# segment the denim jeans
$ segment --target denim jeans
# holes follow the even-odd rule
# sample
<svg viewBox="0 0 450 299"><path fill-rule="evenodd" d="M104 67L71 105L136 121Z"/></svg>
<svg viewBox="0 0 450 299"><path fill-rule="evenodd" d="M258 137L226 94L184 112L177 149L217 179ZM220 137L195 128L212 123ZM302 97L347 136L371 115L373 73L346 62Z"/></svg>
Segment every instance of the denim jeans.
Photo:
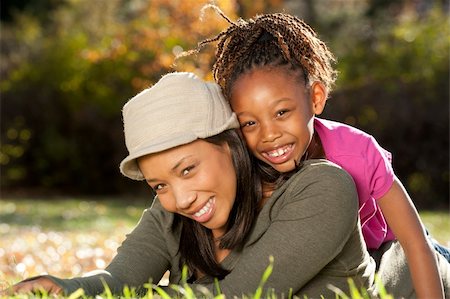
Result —
<svg viewBox="0 0 450 299"><path fill-rule="evenodd" d="M450 263L450 249L440 244L435 240L432 238L430 238L432 244L437 252L444 256L446 260Z"/></svg>

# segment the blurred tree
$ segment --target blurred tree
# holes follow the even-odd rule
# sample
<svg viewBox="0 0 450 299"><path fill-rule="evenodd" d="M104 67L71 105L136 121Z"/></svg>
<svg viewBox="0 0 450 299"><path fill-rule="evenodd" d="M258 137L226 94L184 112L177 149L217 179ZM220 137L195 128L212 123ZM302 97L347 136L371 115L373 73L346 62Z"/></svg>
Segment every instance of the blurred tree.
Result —
<svg viewBox="0 0 450 299"><path fill-rule="evenodd" d="M2 1L2 14L7 3L9 17L2 16L0 75L1 108L0 181L2 191L29 190L98 194L146 191L118 174L118 164L125 154L120 110L124 103L140 90L152 84L163 74L174 69L192 71L209 79L214 47L207 47L198 55L181 59L172 67L176 53L194 48L198 41L215 34L229 25L209 9L203 12L203 19L199 19L201 8L208 0L118 0L110 1L64 0L23 1L14 3ZM303 18L315 28L338 57L339 80L327 106L324 116L354 125L374 135L384 147L394 154L394 168L419 207L449 207L449 36L448 1L402 0L397 1L321 0L255 0L217 0L218 4L233 21L239 16L247 18L260 13L286 10Z"/></svg>
<svg viewBox="0 0 450 299"><path fill-rule="evenodd" d="M193 48L199 40L216 33L224 27L225 22L211 16L199 21L200 10L205 1L108 1L104 0L96 2L69 0L48 14L48 24L28 13L17 14L13 23L4 26L1 38L2 80L0 84L2 111L0 157L2 191L27 190L97 194L112 193L129 190L128 181L119 175L118 164L126 154L123 138L121 118L121 108L126 101L139 91L159 79L161 75L171 70L174 55L184 49ZM209 73L212 56L203 53L197 57L181 61L179 68L196 71L200 75ZM228 14L233 16L234 4L230 1L218 2Z"/></svg>
<svg viewBox="0 0 450 299"><path fill-rule="evenodd" d="M25 12L33 15L39 18L43 21L47 21L48 12L53 10L65 2L58 0L42 0L38 1L30 0L2 0L0 3L0 20L3 22L10 22L14 21L14 16L21 13Z"/></svg>
<svg viewBox="0 0 450 299"><path fill-rule="evenodd" d="M338 59L339 80L325 111L325 116L354 125L374 135L383 146L394 154L394 168L419 207L434 207L449 208L449 69L450 25L445 6L439 1L401 1L381 4L376 1L369 2L378 6L362 5L351 10L346 8L346 14L323 15L320 33L325 35Z"/></svg>
<svg viewBox="0 0 450 299"><path fill-rule="evenodd" d="M257 14L266 13L270 13L280 11L285 7L287 1L279 0L237 0L237 15L242 18L246 19L254 16Z"/></svg>

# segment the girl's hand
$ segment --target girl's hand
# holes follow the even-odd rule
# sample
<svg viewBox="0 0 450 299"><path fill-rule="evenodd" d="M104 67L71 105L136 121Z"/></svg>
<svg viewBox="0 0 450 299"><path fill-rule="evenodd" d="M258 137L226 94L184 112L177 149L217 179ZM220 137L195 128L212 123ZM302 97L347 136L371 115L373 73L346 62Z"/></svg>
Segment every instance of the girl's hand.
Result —
<svg viewBox="0 0 450 299"><path fill-rule="evenodd" d="M0 295L11 295L21 293L33 293L45 291L49 294L53 294L57 295L62 292L62 288L55 283L50 279L46 277L38 277L38 278L27 280L22 281L16 284L9 288L0 291Z"/></svg>

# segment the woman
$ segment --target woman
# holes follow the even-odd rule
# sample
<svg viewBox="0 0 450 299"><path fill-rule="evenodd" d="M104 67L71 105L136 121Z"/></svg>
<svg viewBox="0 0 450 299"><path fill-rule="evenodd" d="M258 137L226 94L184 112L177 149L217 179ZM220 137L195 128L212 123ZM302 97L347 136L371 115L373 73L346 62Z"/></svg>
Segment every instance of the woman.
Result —
<svg viewBox="0 0 450 299"><path fill-rule="evenodd" d="M355 187L349 175L333 164L322 160L305 161L300 170L295 173L279 188L257 208L256 198L262 198L261 184L257 173L252 171L249 157L236 131L238 123L216 84L203 82L191 73L173 73L165 76L152 87L138 94L124 106L123 113L126 144L130 154L120 164L121 173L133 179L145 180L157 194L151 208L145 211L138 225L122 244L112 262L104 269L79 278L62 279L51 276L42 276L22 282L12 287L12 292L25 292L42 287L52 293L70 293L82 287L89 296L103 292L105 281L114 293L121 293L125 285L140 288L146 283L159 281L166 270L170 270L170 283L181 283L182 264L189 267L188 283L205 285L214 293L213 277L219 278L220 289L227 297L240 296L255 292L271 256L274 260L272 274L266 282L264 292L272 290L277 294L305 295L309 297L334 296L329 284L348 293L348 278L352 278L358 287L363 287L372 293L375 265L365 248L357 215L358 205Z"/></svg>

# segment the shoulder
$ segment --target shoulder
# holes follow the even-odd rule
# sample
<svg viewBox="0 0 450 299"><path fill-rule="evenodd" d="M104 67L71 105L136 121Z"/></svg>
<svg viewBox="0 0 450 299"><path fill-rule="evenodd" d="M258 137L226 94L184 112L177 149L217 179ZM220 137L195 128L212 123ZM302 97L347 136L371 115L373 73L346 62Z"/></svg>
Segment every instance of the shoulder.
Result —
<svg viewBox="0 0 450 299"><path fill-rule="evenodd" d="M125 244L127 248L143 248L148 251L150 247L154 248L160 246L167 246L171 256L175 256L179 245L179 237L181 233L181 223L178 217L173 213L168 212L163 209L158 199L155 198L152 206L144 211L139 221L132 231L127 236L126 241L122 244Z"/></svg>
<svg viewBox="0 0 450 299"><path fill-rule="evenodd" d="M341 167L329 161L321 159L305 161L299 171L285 183L286 191L293 194L297 194L310 195L316 197L318 201L330 201L334 199L341 200L348 200L352 201L357 198L355 185L351 176Z"/></svg>
<svg viewBox="0 0 450 299"><path fill-rule="evenodd" d="M293 176L292 181L296 183L309 184L313 182L317 181L321 186L332 185L339 182L342 184L348 184L353 185L353 181L351 176L340 166L330 161L322 159L315 160L309 160L304 162L302 166L297 173ZM321 181L325 179L327 181Z"/></svg>
<svg viewBox="0 0 450 299"><path fill-rule="evenodd" d="M351 136L368 138L372 137L371 135L366 132L362 130L347 124L335 121L315 117L314 121L314 125L316 129L319 129L326 132L334 133L338 133L338 135L342 135L346 136L347 135Z"/></svg>
<svg viewBox="0 0 450 299"><path fill-rule="evenodd" d="M314 126L316 131L317 131L323 142L333 142L337 144L348 145L348 146L352 145L347 141L355 142L358 144L368 144L374 142L374 137L366 132L352 126L342 123L323 119L315 118ZM345 140L348 142L343 143L341 142Z"/></svg>
<svg viewBox="0 0 450 299"><path fill-rule="evenodd" d="M150 208L145 209L140 220L138 225L141 224L144 226L151 225L152 227L156 227L160 230L164 232L171 231L173 228L175 222L175 214L167 211L163 208L158 198L155 197L152 204Z"/></svg>
<svg viewBox="0 0 450 299"><path fill-rule="evenodd" d="M381 148L375 138L371 135L359 129L346 124L328 120L316 118L314 123L314 127L320 138L323 146L326 153L327 157L344 156L355 156L364 157L375 152L381 152L384 156L387 152Z"/></svg>
<svg viewBox="0 0 450 299"><path fill-rule="evenodd" d="M351 176L339 166L326 160L319 159L317 160L307 160L298 171L277 190L273 194L275 205L284 207L288 205L293 207L297 207L295 211L307 209L312 213L315 211L324 215L324 217L330 217L334 214L338 214L344 217L348 217L353 218L357 216L358 206L358 198L355 185Z"/></svg>

